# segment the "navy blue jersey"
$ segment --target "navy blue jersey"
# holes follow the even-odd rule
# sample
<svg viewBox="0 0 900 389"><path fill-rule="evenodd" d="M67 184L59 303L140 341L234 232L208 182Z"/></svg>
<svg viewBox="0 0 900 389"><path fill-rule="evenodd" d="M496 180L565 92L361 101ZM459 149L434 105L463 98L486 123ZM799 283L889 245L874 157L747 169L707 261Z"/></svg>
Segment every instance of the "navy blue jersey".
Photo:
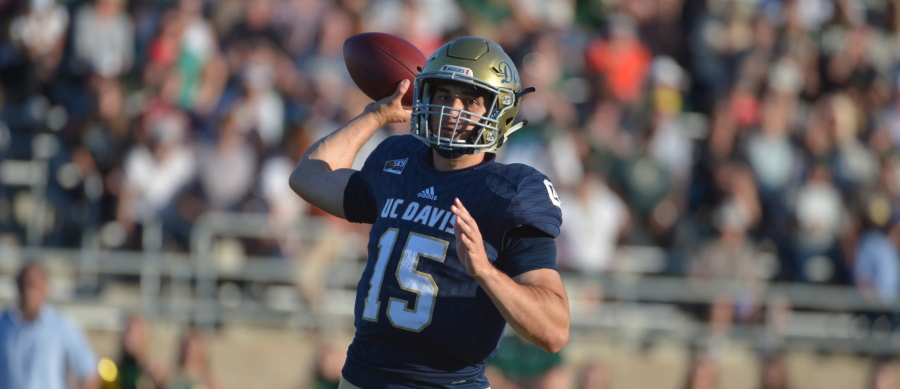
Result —
<svg viewBox="0 0 900 389"><path fill-rule="evenodd" d="M455 197L459 198L477 222L490 262L511 277L540 268L555 268L555 255L538 263L508 258L515 249L503 247L504 237L511 229L524 226L552 238L557 237L562 220L558 198L548 178L528 165L496 163L492 160L463 170L439 171L431 166L429 148L411 135L386 138L372 153L361 171L352 177L345 192L344 209L348 221L372 224L368 246L369 258L358 286L355 308L356 333L343 372L345 378L356 385L367 388L416 387L488 387L483 377L484 365L496 350L506 322L488 296L468 273L456 255L456 242L453 230L455 219L450 209Z"/></svg>

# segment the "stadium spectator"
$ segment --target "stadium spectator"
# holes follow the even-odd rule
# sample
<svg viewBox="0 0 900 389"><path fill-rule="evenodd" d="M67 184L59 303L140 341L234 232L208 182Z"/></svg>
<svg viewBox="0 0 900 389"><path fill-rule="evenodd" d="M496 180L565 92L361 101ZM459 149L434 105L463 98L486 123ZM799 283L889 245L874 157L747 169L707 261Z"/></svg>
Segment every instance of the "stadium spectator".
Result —
<svg viewBox="0 0 900 389"><path fill-rule="evenodd" d="M275 71L275 64L277 54L271 47L263 46L252 51L240 71L240 78L243 89L243 96L237 101L232 109L235 127L246 134L257 137L266 151L272 149L283 140L283 130L285 122L284 103L282 99L275 89L276 76Z"/></svg>
<svg viewBox="0 0 900 389"><path fill-rule="evenodd" d="M195 153L188 138L187 118L178 111L166 111L146 120L146 143L138 143L127 152L123 162L123 180L117 213L118 221L130 232L135 231L135 224L160 221L164 211L170 211L177 193L195 177L196 167Z"/></svg>
<svg viewBox="0 0 900 389"><path fill-rule="evenodd" d="M283 47L283 37L275 28L273 22L273 12L275 8L275 1L271 0L262 0L264 1L242 2L241 20L231 28L224 38L224 42L229 49L248 49L253 46L269 44L281 48Z"/></svg>
<svg viewBox="0 0 900 389"><path fill-rule="evenodd" d="M189 248L192 224L206 212L243 212L252 210L249 205L254 198L252 192L258 170L259 152L251 134L245 133L238 128L232 116L226 116L219 122L218 131L213 135L215 139L198 139L192 147L194 161L189 166L196 168L195 174L184 182L171 200L171 204L163 209L161 213L164 228L171 238L184 249Z"/></svg>
<svg viewBox="0 0 900 389"><path fill-rule="evenodd" d="M720 387L720 373L716 365L716 361L709 355L708 351L701 350L695 351L689 366L686 382L683 389L714 389Z"/></svg>
<svg viewBox="0 0 900 389"><path fill-rule="evenodd" d="M347 355L338 349L338 348L328 344L322 344L317 347L312 382L310 389L338 389L341 379L341 370Z"/></svg>
<svg viewBox="0 0 900 389"><path fill-rule="evenodd" d="M232 116L226 116L220 121L215 139L208 141L201 140L194 144L197 172L191 193L195 200L189 203L194 210L180 209L183 215L187 212L202 213L202 210L217 211L239 211L241 203L250 195L258 168L257 163L259 156L248 135L240 130Z"/></svg>
<svg viewBox="0 0 900 389"><path fill-rule="evenodd" d="M33 65L33 81L46 83L52 80L63 57L66 38L69 25L69 14L66 8L52 0L33 0L29 2L28 12L13 19L10 29L12 43L23 48L28 59ZM21 81L30 82L27 79Z"/></svg>
<svg viewBox="0 0 900 389"><path fill-rule="evenodd" d="M760 389L785 389L789 388L788 367L783 354L777 353L762 358L760 385Z"/></svg>
<svg viewBox="0 0 900 389"><path fill-rule="evenodd" d="M165 367L154 361L150 360L149 351L151 347L145 321L140 315L132 314L127 317L125 325L121 335L121 354L116 363L118 372L116 381L119 389L132 389L145 388L144 384L148 383L154 388L163 388L168 380L168 372Z"/></svg>
<svg viewBox="0 0 900 389"><path fill-rule="evenodd" d="M86 72L90 75L94 74L108 78L118 77L129 71L134 61L134 26L131 17L123 9L123 0L96 0L91 4L86 4L80 7L74 18L74 51L79 65L86 67Z"/></svg>
<svg viewBox="0 0 900 389"><path fill-rule="evenodd" d="M716 212L715 222L718 230L718 236L700 246L689 264L688 274L695 287L699 290L706 290L708 281L720 281L719 288L714 285L710 291L718 295L711 308L711 319L715 322L713 327L729 326L732 321L743 322L754 320L759 313L759 306L765 283L760 276L758 260L758 250L747 234L748 219L740 211L733 201L720 207ZM723 281L728 285L727 289L721 289Z"/></svg>
<svg viewBox="0 0 900 389"><path fill-rule="evenodd" d="M835 181L844 193L855 193L875 186L879 175L879 167L877 156L861 142L860 132L864 117L857 107L856 102L846 93L841 92L828 96L825 100L825 104L828 114L828 124L827 129L831 132L831 136L835 143L834 167Z"/></svg>
<svg viewBox="0 0 900 389"><path fill-rule="evenodd" d="M900 288L900 255L897 250L900 245L900 211L894 211L888 216L874 215L873 226L862 235L856 248L853 266L853 279L855 284L865 296L875 301L885 304L890 304L896 301ZM870 207L876 210L881 208L884 213L888 206L884 199L875 199Z"/></svg>
<svg viewBox="0 0 900 389"><path fill-rule="evenodd" d="M147 61L143 66L142 80L145 86L155 89L161 85L166 77L170 75L171 69L175 67L180 53L180 44L183 28L183 22L176 9L168 9L156 18L155 25L152 33L147 33L147 46L143 54ZM173 103L177 102L177 93L172 92L174 96L170 98Z"/></svg>
<svg viewBox="0 0 900 389"><path fill-rule="evenodd" d="M567 388L572 386L573 380L570 374L563 364L563 358L559 353L553 354L548 353L525 340L517 334L504 336L497 352L488 365L488 370L486 374L491 384L491 389L544 389Z"/></svg>
<svg viewBox="0 0 900 389"><path fill-rule="evenodd" d="M219 53L219 45L212 26L203 15L203 0L179 0L175 14L176 24L180 31L180 36L175 43L177 47L171 70L177 73L180 86L178 98L179 107L201 113L207 113L215 107L219 101L226 79L226 66Z"/></svg>
<svg viewBox="0 0 900 389"><path fill-rule="evenodd" d="M191 327L184 332L179 349L177 367L171 375L170 379L165 388L168 389L191 389L199 387L203 387L209 389L217 389L220 387L218 383L211 375L209 371L209 357L206 342L202 334L198 329Z"/></svg>
<svg viewBox="0 0 900 389"><path fill-rule="evenodd" d="M559 190L561 202L567 205L563 210L563 216L566 221L561 230L561 267L584 274L597 274L612 270L616 264L613 262L615 251L622 236L626 233L630 223L629 211L625 202L596 173L588 171L572 191Z"/></svg>
<svg viewBox="0 0 900 389"><path fill-rule="evenodd" d="M47 182L47 199L57 212L57 222L44 241L47 245L57 247L77 247L83 243L81 231L88 230L97 231L106 219L107 210L113 206L118 189L117 179L121 172L122 155L130 140L128 122L124 110L124 95L117 79L97 79L92 88L92 98L96 103L97 110L74 128L71 135L57 138L62 140L60 150L50 160L50 168L57 173Z"/></svg>
<svg viewBox="0 0 900 389"><path fill-rule="evenodd" d="M609 389L611 380L609 368L601 362L591 361L582 366L576 386L577 389Z"/></svg>
<svg viewBox="0 0 900 389"><path fill-rule="evenodd" d="M273 226L277 230L286 230L294 227L308 215L310 206L304 201L291 193L288 183L283 178L285 173L289 175L299 161L301 156L312 143L307 127L299 125L287 134L283 148L284 150L269 157L264 161L260 170L259 189L266 203ZM292 256L293 251L286 246L288 242L281 242L281 248L286 255Z"/></svg>
<svg viewBox="0 0 900 389"><path fill-rule="evenodd" d="M785 193L793 181L794 175L798 172L800 159L798 150L794 147L789 136L790 126L793 119L795 99L790 98L775 92L770 92L763 100L760 116L761 120L759 130L751 133L747 138L746 149L748 160L755 174L759 189L760 197L764 204L776 204L783 199Z"/></svg>
<svg viewBox="0 0 900 389"><path fill-rule="evenodd" d="M46 302L50 290L47 272L41 264L29 263L22 267L17 274L18 306L7 309L0 315L0 389L67 389L67 371L75 375L79 389L99 388L100 380L97 373L97 358L81 329L69 318Z"/></svg>
<svg viewBox="0 0 900 389"><path fill-rule="evenodd" d="M335 7L334 2L323 0L289 0L277 2L272 17L273 28L282 36L286 54L295 59L300 59L307 55L314 55L314 44L316 37L316 31L323 15L329 9Z"/></svg>
<svg viewBox="0 0 900 389"><path fill-rule="evenodd" d="M798 189L795 196L795 217L797 225L796 244L798 266L797 272L802 275L802 279L817 281L829 281L825 279L816 279L816 275L809 272L815 271L809 267L810 261L817 257L825 259L835 269L843 267L839 256L838 239L844 224L845 211L841 194L833 182L831 171L828 166L819 164L812 167L805 182Z"/></svg>
<svg viewBox="0 0 900 389"><path fill-rule="evenodd" d="M869 379L866 385L866 389L887 389L896 388L900 382L896 370L895 361L891 358L880 358L873 363L870 373Z"/></svg>
<svg viewBox="0 0 900 389"><path fill-rule="evenodd" d="M702 224L708 224L710 214L703 208L708 208L710 204L717 204L722 201L726 187L720 181L722 176L716 172L724 166L734 164L742 159L742 141L746 133L741 131L739 125L740 110L736 112L734 97L716 105L711 114L709 134L701 143L698 149L698 158L694 165L694 170L690 184L688 211L695 215L696 220Z"/></svg>
<svg viewBox="0 0 900 389"><path fill-rule="evenodd" d="M635 22L632 17L625 14L619 14L610 16L610 36L608 40L597 40L588 46L586 52L586 60L590 70L603 74L609 93L619 101L626 103L636 103L641 97L641 91L644 85L645 78L649 72L652 58L651 54L644 44L638 39Z"/></svg>
<svg viewBox="0 0 900 389"><path fill-rule="evenodd" d="M634 223L625 242L630 244L661 245L668 240L679 214L677 196L675 189L675 180L669 167L651 157L648 152L652 135L649 131L640 134L632 140L638 143L634 148L613 163L610 177L611 185L620 190L623 197L627 199Z"/></svg>

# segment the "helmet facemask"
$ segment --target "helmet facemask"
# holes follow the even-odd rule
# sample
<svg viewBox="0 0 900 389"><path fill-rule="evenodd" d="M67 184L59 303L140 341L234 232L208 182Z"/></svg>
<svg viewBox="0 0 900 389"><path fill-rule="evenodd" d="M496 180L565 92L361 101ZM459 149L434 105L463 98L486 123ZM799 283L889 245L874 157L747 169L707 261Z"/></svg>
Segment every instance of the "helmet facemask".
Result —
<svg viewBox="0 0 900 389"><path fill-rule="evenodd" d="M513 96L512 92L507 90L505 94L495 88L479 85L475 80L469 81L449 78L436 77L417 79L412 121L413 134L444 156L450 158L481 152L496 150L502 143L501 131L498 127L499 119L512 105L507 103L505 107L500 109L502 96ZM486 110L481 114L468 110L465 102L461 108L454 108L451 101L449 106L434 101L440 85L450 85L461 86L483 97ZM464 131L472 133L462 139L457 135ZM467 98L463 96L459 96L460 101ZM451 99L458 98L453 95Z"/></svg>

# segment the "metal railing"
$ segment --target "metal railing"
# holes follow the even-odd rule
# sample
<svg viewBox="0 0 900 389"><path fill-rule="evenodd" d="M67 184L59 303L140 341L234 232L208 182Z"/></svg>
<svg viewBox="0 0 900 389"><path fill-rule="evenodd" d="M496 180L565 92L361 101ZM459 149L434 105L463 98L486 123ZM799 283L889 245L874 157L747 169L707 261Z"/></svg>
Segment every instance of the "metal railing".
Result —
<svg viewBox="0 0 900 389"><path fill-rule="evenodd" d="M101 290L104 280L122 278L139 280L137 299L113 308L121 310L139 310L147 316L178 321L191 321L205 326L238 321L309 328L337 323L350 327L355 286L364 265L351 255L337 258L333 263L324 304L314 307L306 303L295 283L291 262L279 257L248 257L237 266L222 266L212 249L220 237L244 237L267 238L299 237L314 241L330 233L325 221L309 218L295 229L279 230L272 227L266 215L250 214L209 213L193 225L190 253L163 252L161 225L152 223L144 226L144 251L114 251L101 249L88 238L80 249L55 249L32 246L13 248L0 246L0 278L11 276L13 262L31 259L51 259L84 290ZM700 285L685 278L639 273L591 275L564 273L563 277L570 294L573 337L609 334L636 338L665 337L687 342L705 342L712 331L705 321L685 312L682 307L709 305L724 293L731 293L734 284L726 281L708 281ZM869 300L853 287L825 285L769 282L760 292L756 300L763 309L788 300L793 313L784 328L776 328L765 318L757 323L732 325L728 337L754 342L807 345L829 350L862 352L875 354L894 353L900 346L900 332L873 319L882 314L889 317L900 310L900 303L886 305ZM226 284L255 285L273 293L268 297L229 302L219 296ZM60 304L105 304L98 296L89 294L57 296ZM633 256L657 250L625 247L621 250ZM8 302L14 296L0 293L0 301Z"/></svg>

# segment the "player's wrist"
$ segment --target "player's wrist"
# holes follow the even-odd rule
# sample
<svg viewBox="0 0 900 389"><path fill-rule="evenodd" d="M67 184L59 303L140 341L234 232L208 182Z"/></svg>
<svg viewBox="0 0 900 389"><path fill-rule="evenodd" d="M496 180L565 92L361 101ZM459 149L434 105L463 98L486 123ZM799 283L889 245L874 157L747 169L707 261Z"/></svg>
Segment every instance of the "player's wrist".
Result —
<svg viewBox="0 0 900 389"><path fill-rule="evenodd" d="M363 112L358 119L369 120L373 121L376 125L381 126L384 120L382 113L380 113L378 107L378 102L367 105Z"/></svg>
<svg viewBox="0 0 900 389"><path fill-rule="evenodd" d="M368 129L372 131L376 130L388 124L387 119L384 114L378 107L378 103L373 103L368 105L363 112L358 117L354 119L357 123L357 125Z"/></svg>
<svg viewBox="0 0 900 389"><path fill-rule="evenodd" d="M482 285L493 282L501 273L498 269L489 264L478 268L473 268L472 276L475 278L478 283Z"/></svg>

